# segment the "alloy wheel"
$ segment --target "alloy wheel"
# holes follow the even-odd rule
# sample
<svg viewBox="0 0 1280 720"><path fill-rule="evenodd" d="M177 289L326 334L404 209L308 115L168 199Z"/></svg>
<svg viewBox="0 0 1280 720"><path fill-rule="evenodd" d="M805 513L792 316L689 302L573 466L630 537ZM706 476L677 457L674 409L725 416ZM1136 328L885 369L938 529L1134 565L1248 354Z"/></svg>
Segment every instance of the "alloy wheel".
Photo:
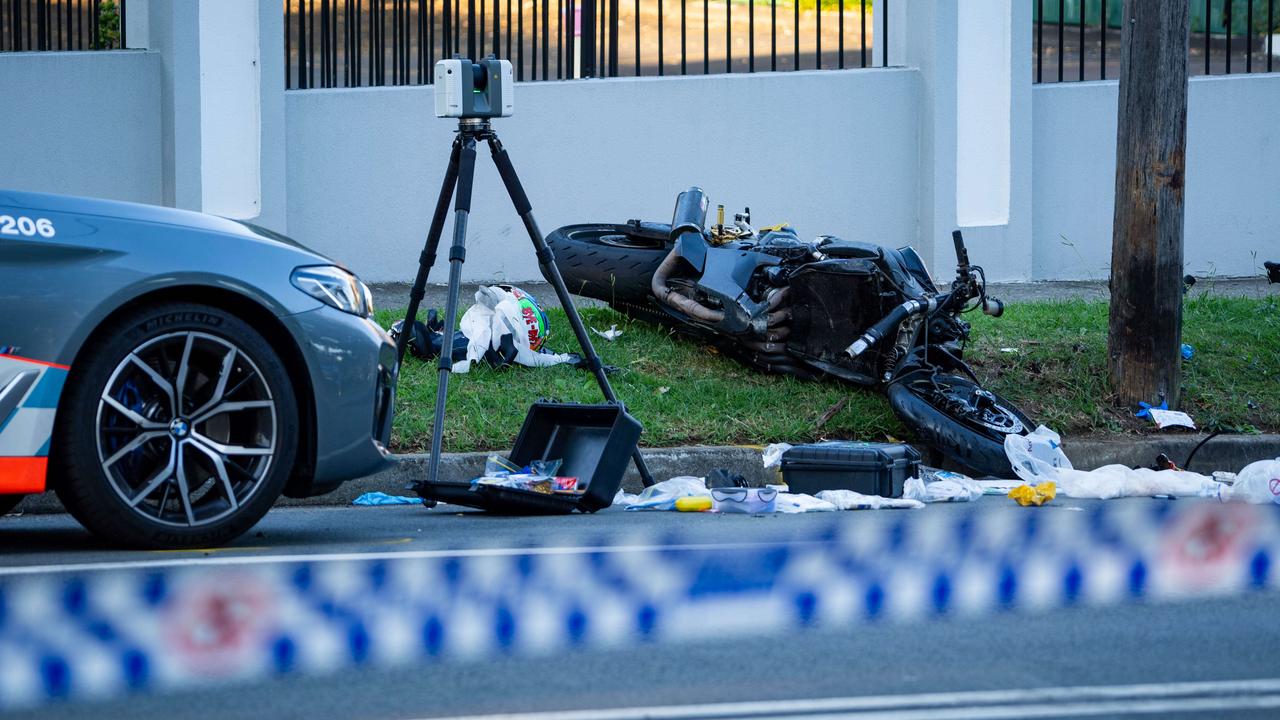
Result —
<svg viewBox="0 0 1280 720"><path fill-rule="evenodd" d="M279 429L275 402L268 382L250 357L232 342L206 332L186 331L157 336L136 348L118 363L100 396L96 419L98 461L113 490L129 508L151 521L179 527L197 527L211 524L237 511L257 491L269 474L276 449Z"/></svg>

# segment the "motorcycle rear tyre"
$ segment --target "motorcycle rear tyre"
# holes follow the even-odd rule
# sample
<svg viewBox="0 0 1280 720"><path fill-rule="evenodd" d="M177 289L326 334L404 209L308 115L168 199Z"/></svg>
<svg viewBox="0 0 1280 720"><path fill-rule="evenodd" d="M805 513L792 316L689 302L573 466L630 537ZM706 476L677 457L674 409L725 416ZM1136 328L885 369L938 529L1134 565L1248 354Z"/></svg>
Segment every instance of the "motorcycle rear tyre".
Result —
<svg viewBox="0 0 1280 720"><path fill-rule="evenodd" d="M654 272L670 251L670 246L661 241L628 233L628 225L595 224L565 226L546 236L569 292L610 302L621 301L642 302L651 297L650 282Z"/></svg>

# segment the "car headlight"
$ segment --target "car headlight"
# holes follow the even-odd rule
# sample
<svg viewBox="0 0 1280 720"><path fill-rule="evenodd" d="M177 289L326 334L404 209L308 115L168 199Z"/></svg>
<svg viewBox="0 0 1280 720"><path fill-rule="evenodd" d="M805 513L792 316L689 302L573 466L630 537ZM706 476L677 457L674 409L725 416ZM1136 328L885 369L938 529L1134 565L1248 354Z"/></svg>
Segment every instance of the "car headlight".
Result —
<svg viewBox="0 0 1280 720"><path fill-rule="evenodd" d="M311 266L294 269L291 278L292 284L303 292L336 309L361 317L371 317L374 311L371 293L367 286L351 273L337 266Z"/></svg>

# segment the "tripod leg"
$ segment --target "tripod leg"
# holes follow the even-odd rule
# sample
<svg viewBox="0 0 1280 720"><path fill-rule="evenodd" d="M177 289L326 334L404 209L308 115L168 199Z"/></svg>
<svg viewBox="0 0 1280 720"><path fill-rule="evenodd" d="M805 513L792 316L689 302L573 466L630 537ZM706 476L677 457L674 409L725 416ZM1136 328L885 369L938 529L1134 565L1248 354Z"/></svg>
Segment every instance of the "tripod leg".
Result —
<svg viewBox="0 0 1280 720"><path fill-rule="evenodd" d="M397 341L397 354L398 362L402 362L412 334L421 301L425 294L425 286L429 272L435 262L439 243L448 211L449 202L453 195L458 176L462 139L459 135L454 141L444 181L442 185L425 245L419 259L418 271L410 291L408 307L400 335Z"/></svg>
<svg viewBox="0 0 1280 720"><path fill-rule="evenodd" d="M507 152L495 135L490 134L488 140L495 164L517 212L520 216L533 243L541 271L553 287L588 363L606 400L614 404L618 401L585 327L579 315L554 259L554 254L547 244L534 219L531 205L517 175ZM649 487L655 483L638 448L633 453L633 461L644 485Z"/></svg>
<svg viewBox="0 0 1280 720"><path fill-rule="evenodd" d="M442 443L448 383L453 361L452 354L452 333L457 321L458 300L462 266L465 259L465 238L471 201L476 153L474 137L466 136L461 139L458 168L453 241L449 253L450 266L445 318L446 341L439 358L438 369L438 381L428 473L428 484L437 482Z"/></svg>

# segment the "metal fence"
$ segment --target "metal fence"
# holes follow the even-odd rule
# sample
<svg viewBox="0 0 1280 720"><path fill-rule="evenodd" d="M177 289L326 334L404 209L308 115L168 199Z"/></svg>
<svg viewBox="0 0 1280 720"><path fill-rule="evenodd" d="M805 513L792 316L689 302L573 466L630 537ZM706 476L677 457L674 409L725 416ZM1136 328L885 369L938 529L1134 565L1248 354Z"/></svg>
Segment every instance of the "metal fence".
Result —
<svg viewBox="0 0 1280 720"><path fill-rule="evenodd" d="M864 67L885 63L884 44L872 51L878 13L880 33L885 35L886 1L856 0L284 0L286 84L289 89L429 84L434 61L458 54L475 59L491 52L513 61L517 81L652 75L676 75Z"/></svg>
<svg viewBox="0 0 1280 720"><path fill-rule="evenodd" d="M126 39L125 32L126 0L0 0L0 52L97 50L125 47Z"/></svg>
<svg viewBox="0 0 1280 720"><path fill-rule="evenodd" d="M1118 77L1124 0L1029 0L1034 2L1034 82L1061 82L1105 79ZM1273 72L1280 47L1280 0L1190 0L1190 33L1189 72L1193 75L1213 75L1264 72Z"/></svg>

